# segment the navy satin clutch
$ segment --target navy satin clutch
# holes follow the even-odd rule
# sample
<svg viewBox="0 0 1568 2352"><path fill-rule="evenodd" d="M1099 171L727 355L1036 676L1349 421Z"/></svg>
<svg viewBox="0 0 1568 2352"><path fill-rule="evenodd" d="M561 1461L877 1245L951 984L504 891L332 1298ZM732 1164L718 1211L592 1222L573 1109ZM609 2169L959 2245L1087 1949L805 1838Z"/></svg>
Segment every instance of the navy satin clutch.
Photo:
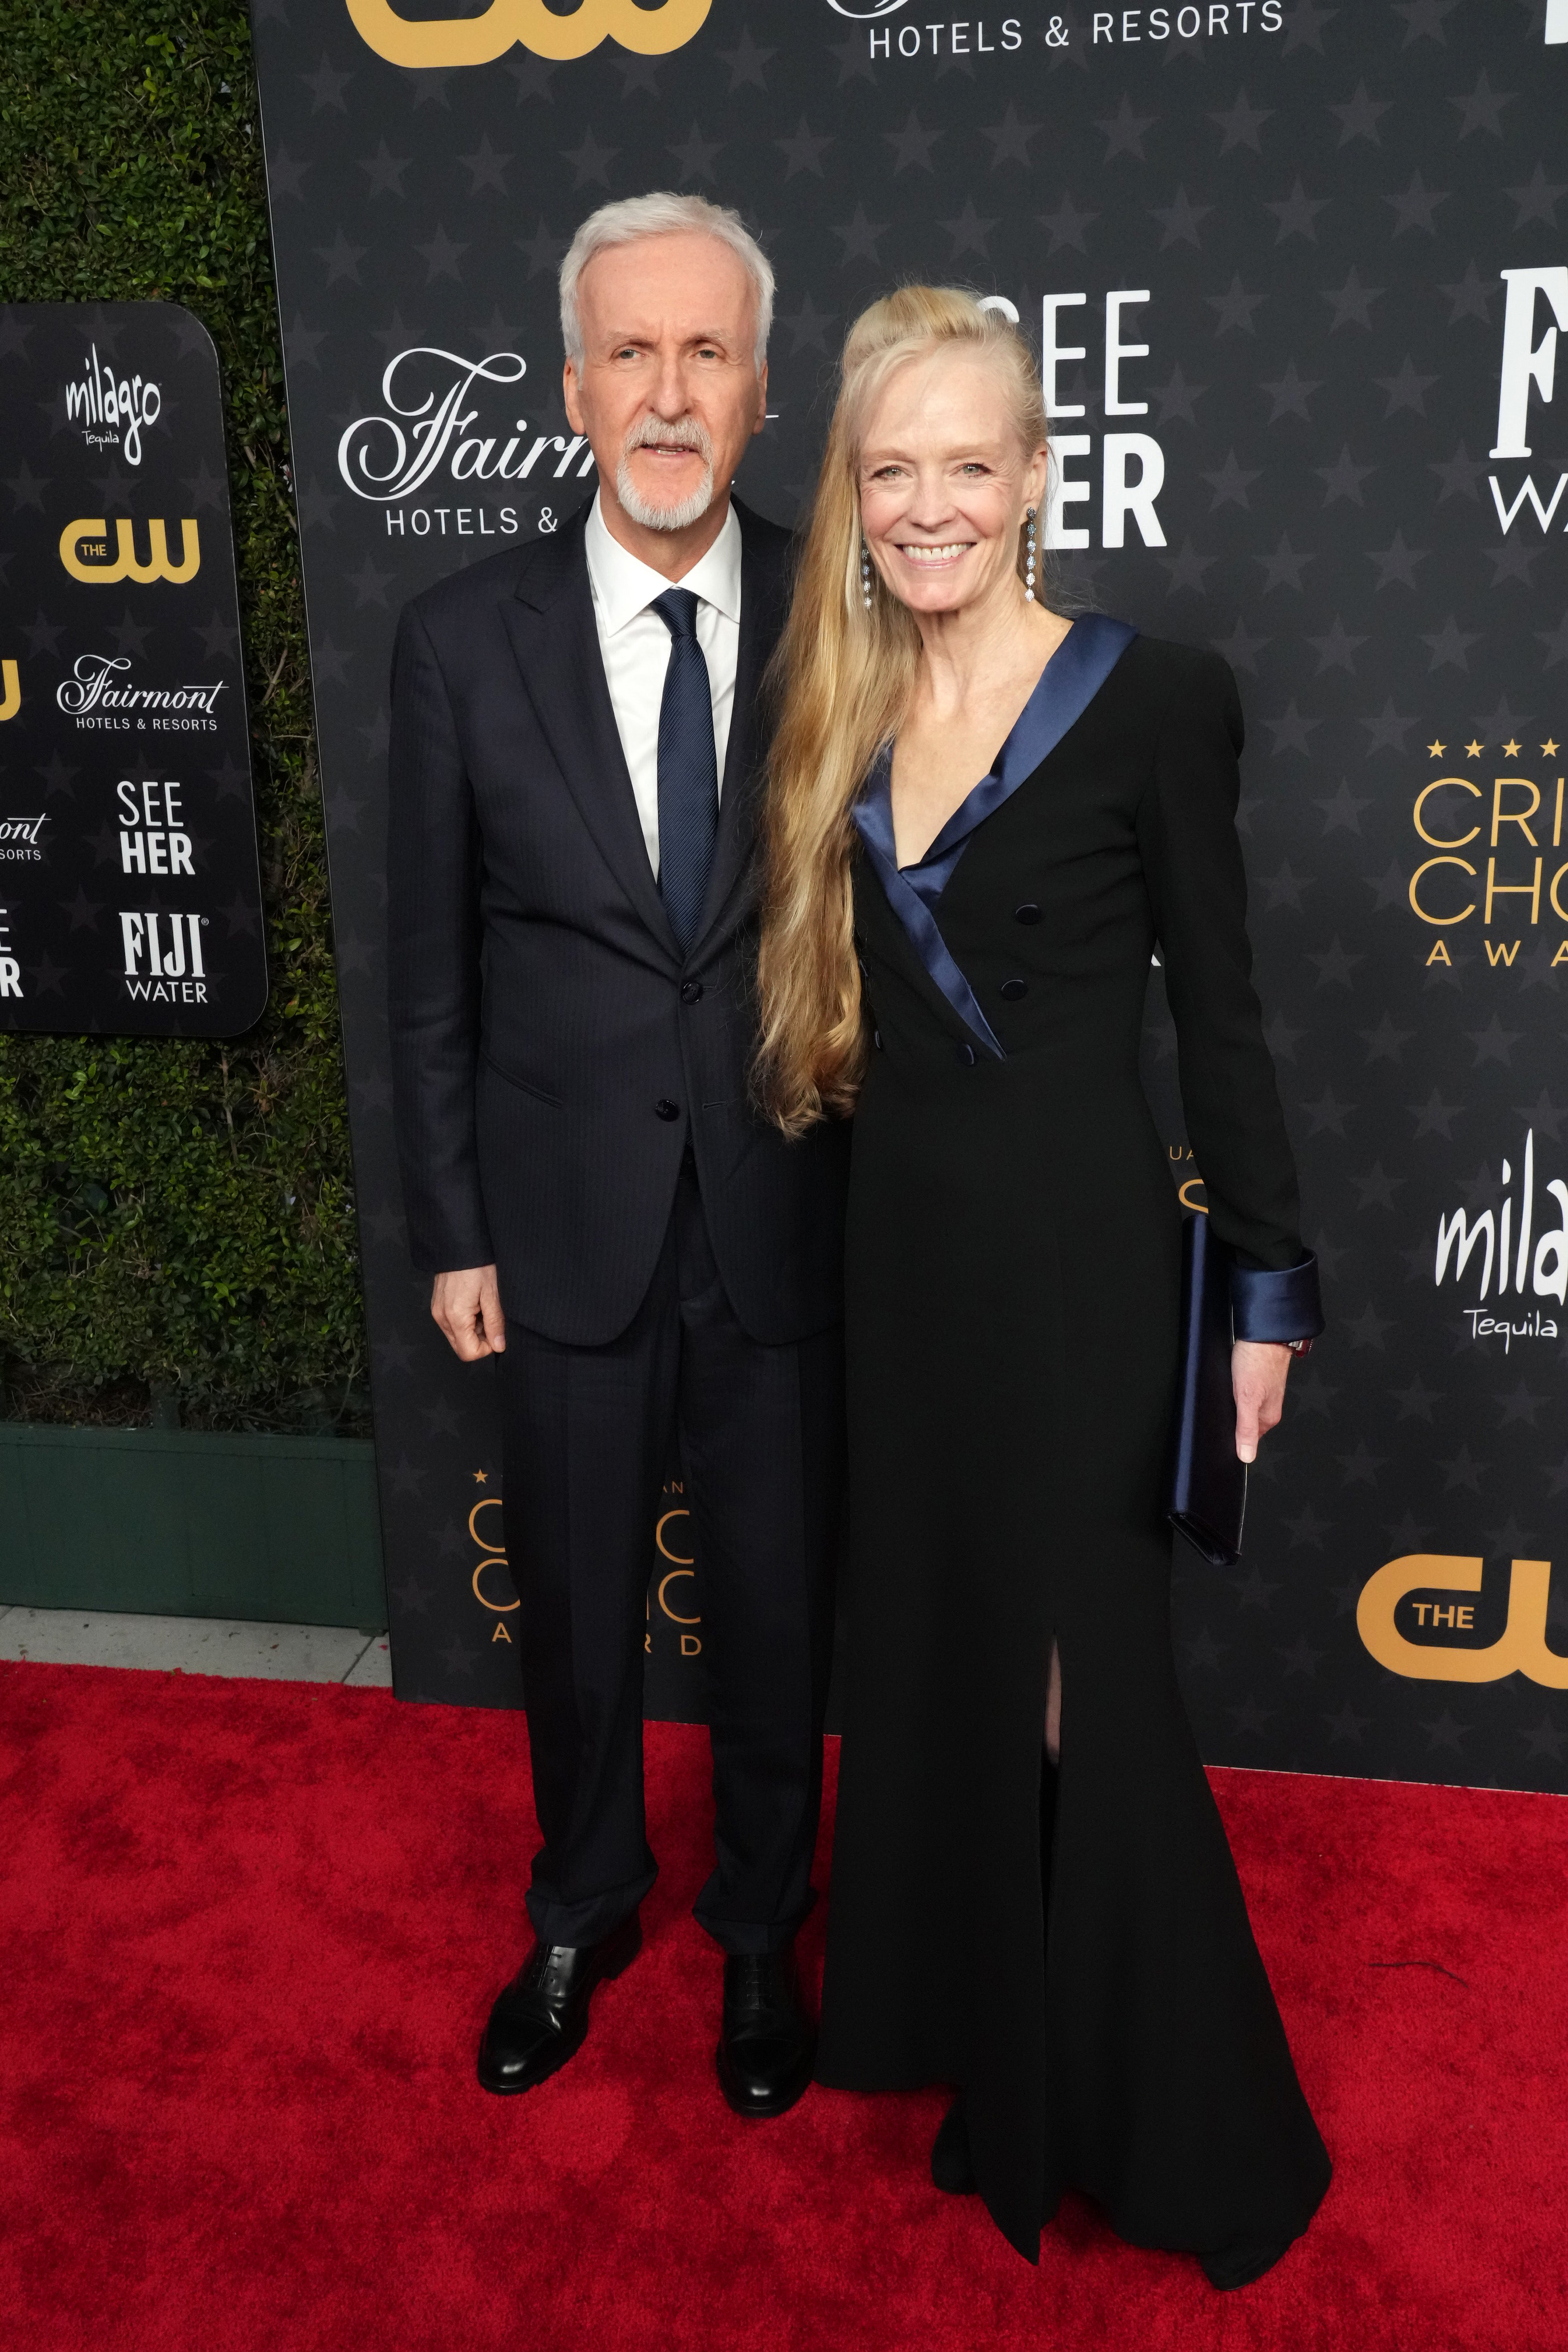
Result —
<svg viewBox="0 0 1568 2352"><path fill-rule="evenodd" d="M1168 1518L1213 1567L1229 1567L1239 1561L1247 1493L1247 1468L1236 1452L1236 1411L1232 1381L1233 1318L1230 1253L1212 1234L1207 1214L1190 1215L1184 1223L1177 1400L1173 1433Z"/></svg>

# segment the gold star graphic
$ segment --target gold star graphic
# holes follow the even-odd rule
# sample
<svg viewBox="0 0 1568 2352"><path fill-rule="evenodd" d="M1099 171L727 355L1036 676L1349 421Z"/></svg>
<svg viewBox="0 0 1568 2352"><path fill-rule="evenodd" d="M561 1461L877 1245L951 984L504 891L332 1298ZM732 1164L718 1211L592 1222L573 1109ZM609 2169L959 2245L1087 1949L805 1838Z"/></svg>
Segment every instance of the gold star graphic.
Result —
<svg viewBox="0 0 1568 2352"><path fill-rule="evenodd" d="M1506 756L1512 760L1517 757L1521 748L1520 744L1517 740L1510 740L1502 747Z"/></svg>
<svg viewBox="0 0 1568 2352"><path fill-rule="evenodd" d="M473 1475L475 1482L482 1484L487 1483L487 1475L482 1470L476 1470Z"/></svg>
<svg viewBox="0 0 1568 2352"><path fill-rule="evenodd" d="M1544 756L1553 756L1560 746L1553 740L1549 740L1542 745L1542 751Z"/></svg>
<svg viewBox="0 0 1568 2352"><path fill-rule="evenodd" d="M1429 755L1433 757L1440 756L1447 747L1439 740L1434 740L1428 747Z"/></svg>
<svg viewBox="0 0 1568 2352"><path fill-rule="evenodd" d="M1467 755L1471 758L1479 758L1483 747L1479 741L1474 740L1466 746Z"/></svg>

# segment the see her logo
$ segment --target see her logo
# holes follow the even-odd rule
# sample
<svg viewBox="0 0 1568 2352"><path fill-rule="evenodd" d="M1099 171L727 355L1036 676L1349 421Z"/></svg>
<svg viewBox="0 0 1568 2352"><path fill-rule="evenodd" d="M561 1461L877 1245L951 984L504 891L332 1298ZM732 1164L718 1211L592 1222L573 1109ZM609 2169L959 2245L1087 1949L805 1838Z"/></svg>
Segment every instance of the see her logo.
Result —
<svg viewBox="0 0 1568 2352"><path fill-rule="evenodd" d="M713 0L665 0L659 8L638 5L636 0L582 0L571 15L558 14L541 0L496 0L476 17L412 21L397 14L389 0L347 0L349 14L362 39L380 56L401 68L446 68L491 63L516 45L551 60L572 60L590 53L607 39L641 55L665 55L689 43L706 21Z"/></svg>

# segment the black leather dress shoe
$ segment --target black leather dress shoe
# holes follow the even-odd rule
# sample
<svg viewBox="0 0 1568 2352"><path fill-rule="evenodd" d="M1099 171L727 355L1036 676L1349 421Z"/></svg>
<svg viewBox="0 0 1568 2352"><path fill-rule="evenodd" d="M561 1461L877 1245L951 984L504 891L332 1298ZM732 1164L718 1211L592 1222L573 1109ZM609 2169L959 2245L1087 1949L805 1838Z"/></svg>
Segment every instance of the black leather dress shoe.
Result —
<svg viewBox="0 0 1568 2352"><path fill-rule="evenodd" d="M964 2096L961 2091L953 2102L938 2131L931 2152L931 2173L935 2187L947 2194L961 2195L978 2193L967 2126Z"/></svg>
<svg viewBox="0 0 1568 2352"><path fill-rule="evenodd" d="M572 2058L587 2035L592 1992L601 1982L615 1978L630 1965L643 1945L639 1915L635 1913L598 1944L579 1948L537 1943L523 1969L496 2000L480 2045L477 2072L481 2086L502 2095L528 2091L546 2080Z"/></svg>
<svg viewBox="0 0 1568 2352"><path fill-rule="evenodd" d="M771 1954L727 1956L725 1963L723 2023L716 2058L721 2087L730 2108L742 2116L767 2117L780 2116L797 2102L810 2082L817 2038L801 2008L793 1950Z"/></svg>

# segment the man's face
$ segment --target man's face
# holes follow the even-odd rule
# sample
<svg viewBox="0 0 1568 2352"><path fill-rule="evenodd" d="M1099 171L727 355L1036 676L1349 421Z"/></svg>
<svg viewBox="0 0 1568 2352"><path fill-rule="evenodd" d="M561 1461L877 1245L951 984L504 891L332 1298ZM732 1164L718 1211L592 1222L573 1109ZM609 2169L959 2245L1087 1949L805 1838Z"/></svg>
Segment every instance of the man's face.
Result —
<svg viewBox="0 0 1568 2352"><path fill-rule="evenodd" d="M763 430L768 372L755 364L756 310L752 283L738 256L712 236L682 231L604 249L590 262L579 281L578 298L584 352L580 371L568 361L564 379L568 418L592 446L605 500L616 503L643 530L680 531L691 528L727 490L749 438Z"/></svg>

